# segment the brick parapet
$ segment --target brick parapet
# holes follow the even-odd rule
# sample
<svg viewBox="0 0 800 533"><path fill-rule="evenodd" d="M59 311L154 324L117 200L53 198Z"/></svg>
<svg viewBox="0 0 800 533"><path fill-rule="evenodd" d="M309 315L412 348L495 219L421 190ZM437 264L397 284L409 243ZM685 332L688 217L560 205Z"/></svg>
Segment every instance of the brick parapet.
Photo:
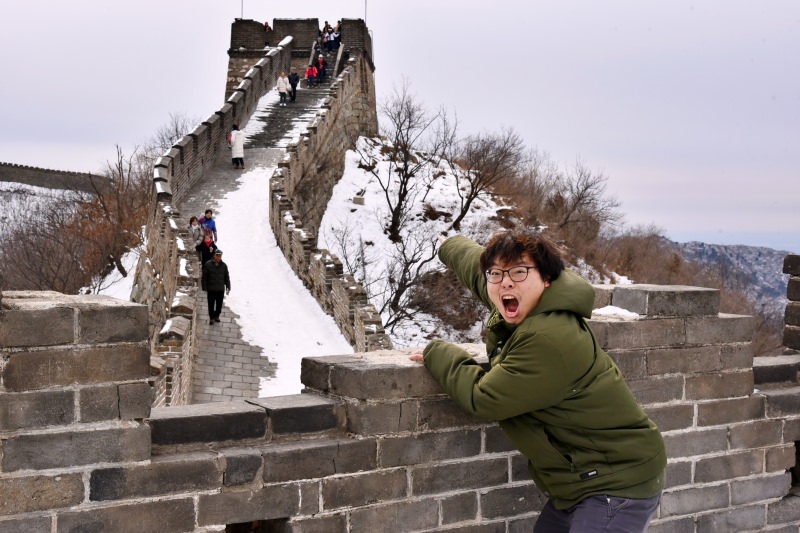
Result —
<svg viewBox="0 0 800 533"><path fill-rule="evenodd" d="M796 254L791 254L784 258L783 274L784 273L790 276L787 286L787 296L788 302L785 313L784 320L784 324L783 344L786 349L787 353L800 353L800 255Z"/></svg>
<svg viewBox="0 0 800 533"><path fill-rule="evenodd" d="M148 409L146 309L139 305L49 293L5 293L0 324L3 343L0 389L0 490L8 496L0 504L0 527L37 531L93 524L99 529L121 531L215 531L235 523L274 520L296 530L338 531L484 529L529 530L546 500L527 476L525 462L495 424L466 415L440 388L424 367L408 360L410 351L388 350L302 359L303 395ZM706 314L704 304L690 305L691 291L672 290L683 315L596 318L589 321L594 330L615 329L597 337L623 370L633 390L664 435L668 453L667 488L650 531L701 530L789 530L800 526L800 502L789 495L796 440L800 440L800 413L792 398L768 397L752 389L750 343L728 334L740 327L744 317ZM184 326L176 318L174 326L161 331L165 341L179 341ZM94 357L110 362L102 372L82 364ZM483 345L462 345L486 364ZM58 359L65 350L74 358L80 346L88 359ZM32 346L33 335L25 333L25 325L39 331L40 345ZM374 311L367 306L356 310L366 324ZM129 519L141 514L160 514L158 521ZM706 330L697 342L691 342L691 330ZM50 381L35 381L25 376L45 376ZM659 291L631 286L628 291ZM64 405L76 408L65 415Z"/></svg>

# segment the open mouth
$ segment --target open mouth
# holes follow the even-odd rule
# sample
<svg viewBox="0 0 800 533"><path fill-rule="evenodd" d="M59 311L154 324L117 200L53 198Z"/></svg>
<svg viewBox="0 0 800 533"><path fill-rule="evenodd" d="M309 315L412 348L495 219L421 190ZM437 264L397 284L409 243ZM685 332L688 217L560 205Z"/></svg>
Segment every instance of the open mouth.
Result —
<svg viewBox="0 0 800 533"><path fill-rule="evenodd" d="M511 296L503 296L502 301L506 316L515 316L518 310L519 306L519 302L515 297Z"/></svg>

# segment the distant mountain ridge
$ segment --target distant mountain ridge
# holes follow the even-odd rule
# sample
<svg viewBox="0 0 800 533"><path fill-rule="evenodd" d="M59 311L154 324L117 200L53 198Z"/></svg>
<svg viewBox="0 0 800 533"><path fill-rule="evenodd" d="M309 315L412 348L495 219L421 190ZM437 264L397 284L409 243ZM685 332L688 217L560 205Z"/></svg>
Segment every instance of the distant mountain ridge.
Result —
<svg viewBox="0 0 800 533"><path fill-rule="evenodd" d="M783 317L787 303L787 285L789 276L783 273L784 257L793 253L770 248L741 245L726 245L710 244L694 241L686 243L671 242L687 258L710 266L730 269L731 274L738 274L747 282L749 295L758 303L762 305L767 313Z"/></svg>

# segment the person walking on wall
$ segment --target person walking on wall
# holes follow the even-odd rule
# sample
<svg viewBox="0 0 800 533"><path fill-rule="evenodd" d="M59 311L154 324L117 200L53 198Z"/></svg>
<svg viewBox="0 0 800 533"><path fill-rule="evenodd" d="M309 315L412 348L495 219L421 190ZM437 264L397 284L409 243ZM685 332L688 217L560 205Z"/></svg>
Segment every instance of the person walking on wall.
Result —
<svg viewBox="0 0 800 533"><path fill-rule="evenodd" d="M306 74L307 87L310 88L312 87L316 79L317 74L317 70L313 64L309 64L306 70L305 76Z"/></svg>
<svg viewBox="0 0 800 533"><path fill-rule="evenodd" d="M209 324L213 325L216 322L220 322L220 316L225 295L230 293L231 286L229 273L227 265L222 260L222 251L217 248L214 253L213 258L203 265L201 284L201 289L207 292L207 297L209 316Z"/></svg>
<svg viewBox="0 0 800 533"><path fill-rule="evenodd" d="M232 125L232 131L228 139L231 152L232 161L234 169L245 169L244 158L244 133L240 131L237 124Z"/></svg>
<svg viewBox="0 0 800 533"><path fill-rule="evenodd" d="M291 101L294 102L296 101L297 86L300 80L296 67L291 67L290 73L288 77L289 82L290 86L290 91Z"/></svg>
<svg viewBox="0 0 800 533"><path fill-rule="evenodd" d="M319 84L324 81L326 76L326 72L327 62L324 55L320 54L317 58L315 66L317 70L317 78Z"/></svg>
<svg viewBox="0 0 800 533"><path fill-rule="evenodd" d="M212 238L210 234L205 234L200 244L196 246L196 250L197 250L200 256L200 260L201 268L207 262L213 258L214 252L218 249Z"/></svg>
<svg viewBox="0 0 800 533"><path fill-rule="evenodd" d="M203 217L200 218L198 222L204 234L208 234L212 236L213 241L216 242L218 237L217 232L215 221L213 218L213 213L212 209L208 208L205 212Z"/></svg>
<svg viewBox="0 0 800 533"><path fill-rule="evenodd" d="M277 89L279 93L280 99L279 105L285 107L286 105L286 99L291 87L289 80L286 75L285 71L281 71L281 73L276 83Z"/></svg>
<svg viewBox="0 0 800 533"><path fill-rule="evenodd" d="M188 228L189 230L189 235L192 241L192 245L198 253L198 259L202 259L199 250L199 246L203 241L203 231L196 216L191 216ZM202 267L202 260L200 264Z"/></svg>
<svg viewBox="0 0 800 533"><path fill-rule="evenodd" d="M565 268L559 249L544 235L521 227L495 233L484 247L463 236L440 238L439 257L490 311L486 332L486 347L490 365L487 371L459 346L435 339L410 357L423 364L459 406L476 417L495 421L527 460L531 478L548 499L534 527L534 533L569 532L643 532L656 511L665 482L666 453L662 435L637 402L614 361L602 350L587 322L594 304L594 288L576 273Z"/></svg>

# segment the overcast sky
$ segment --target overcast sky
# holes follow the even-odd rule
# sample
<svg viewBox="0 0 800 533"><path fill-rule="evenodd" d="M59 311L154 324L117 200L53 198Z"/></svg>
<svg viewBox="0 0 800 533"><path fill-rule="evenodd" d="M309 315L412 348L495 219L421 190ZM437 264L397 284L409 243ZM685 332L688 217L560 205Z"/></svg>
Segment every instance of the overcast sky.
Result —
<svg viewBox="0 0 800 533"><path fill-rule="evenodd" d="M113 157L116 143L128 151L152 135L174 112L204 119L223 104L231 21L240 16L257 20L317 17L320 21L364 17L374 36L377 90L380 98L407 75L414 91L430 107L445 105L458 114L464 134L513 126L530 146L547 152L562 166L581 162L608 177L608 191L620 201L628 224L655 224L677 241L698 240L711 243L762 245L800 253L800 2L795 0L631 1L442 0L257 2L252 0L77 0L73 2L2 0L0 11L0 93L3 123L0 133L0 161L91 172Z"/></svg>

